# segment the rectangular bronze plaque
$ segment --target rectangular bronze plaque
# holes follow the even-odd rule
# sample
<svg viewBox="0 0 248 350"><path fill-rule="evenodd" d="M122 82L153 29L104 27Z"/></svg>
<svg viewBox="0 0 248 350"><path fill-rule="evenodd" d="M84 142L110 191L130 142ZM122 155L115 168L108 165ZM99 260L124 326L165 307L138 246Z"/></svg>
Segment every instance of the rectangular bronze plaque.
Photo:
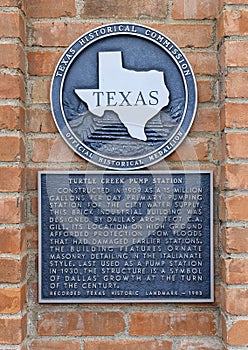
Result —
<svg viewBox="0 0 248 350"><path fill-rule="evenodd" d="M213 302L213 183L211 171L143 171L121 172L108 171L64 172L39 172L39 299L40 303L122 302Z"/></svg>

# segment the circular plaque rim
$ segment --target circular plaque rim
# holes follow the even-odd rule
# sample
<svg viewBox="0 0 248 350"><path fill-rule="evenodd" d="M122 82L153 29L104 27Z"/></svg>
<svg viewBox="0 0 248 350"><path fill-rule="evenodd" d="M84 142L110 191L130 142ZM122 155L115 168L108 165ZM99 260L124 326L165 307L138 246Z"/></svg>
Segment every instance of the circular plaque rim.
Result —
<svg viewBox="0 0 248 350"><path fill-rule="evenodd" d="M145 25L129 22L115 23L105 24L94 28L76 39L63 53L57 64L52 77L50 93L51 108L54 121L60 134L68 146L77 154L82 158L100 167L115 170L136 170L151 166L167 157L177 149L187 136L195 118L197 107L197 88L196 81L193 70L187 58L178 46L172 40L162 33L157 30ZM89 46L102 39L118 35L127 35L139 37L148 40L161 48L168 54L179 69L184 84L185 94L185 102L183 116L179 124L164 144L148 153L143 156L136 156L126 159L121 158L119 159L101 154L91 149L80 140L74 133L70 127L65 115L63 105L63 89L66 76L69 69L78 55ZM62 61L78 42L86 38L92 33L108 27L116 27L120 28L126 26L135 27L146 31L141 33L126 31L116 31L113 33L106 33L97 36L93 39L77 50L73 57L69 62L61 76L56 75L60 66ZM161 36L169 42L171 48L176 49L181 56L184 63L190 72L191 82L194 94L194 96L189 96L188 82L179 63L169 49L151 37L144 34L148 31ZM188 109L189 98L193 99L193 110L189 112ZM102 162L97 161L97 157L104 160Z"/></svg>

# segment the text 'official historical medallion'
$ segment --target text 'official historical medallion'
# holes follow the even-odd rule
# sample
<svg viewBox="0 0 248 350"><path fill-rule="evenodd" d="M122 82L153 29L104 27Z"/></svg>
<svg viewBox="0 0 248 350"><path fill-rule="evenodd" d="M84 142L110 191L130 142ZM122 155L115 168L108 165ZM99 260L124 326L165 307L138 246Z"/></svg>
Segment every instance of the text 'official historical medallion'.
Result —
<svg viewBox="0 0 248 350"><path fill-rule="evenodd" d="M156 163L170 154L179 146L187 134L192 124L195 115L197 99L196 83L192 69L182 51L169 39L161 33L151 28L137 24L120 23L104 25L85 34L73 43L62 56L54 72L51 90L51 100L53 115L57 126L65 141L78 155L99 166L119 170L125 170L138 169Z"/></svg>

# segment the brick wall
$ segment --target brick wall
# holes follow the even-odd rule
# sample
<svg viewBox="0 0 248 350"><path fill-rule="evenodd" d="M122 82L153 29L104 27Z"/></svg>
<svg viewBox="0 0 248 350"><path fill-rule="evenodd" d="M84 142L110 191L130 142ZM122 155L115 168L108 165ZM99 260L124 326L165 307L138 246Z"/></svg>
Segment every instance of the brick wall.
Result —
<svg viewBox="0 0 248 350"><path fill-rule="evenodd" d="M248 261L247 196L248 182L247 143L248 135L247 108L248 104L247 81L248 0L116 0L27 0L0 0L0 192L0 350L146 350L204 350L245 349L248 343ZM37 301L37 171L44 169L88 169L93 167L72 152L58 134L51 115L49 101L49 91L52 73L58 60L64 49L83 33L103 23L117 21L132 21L151 26L171 38L186 54L196 75L199 94L199 104L196 119L187 138L177 151L150 169L192 169L197 168L214 170L215 200L215 302L208 304L176 304L40 305Z"/></svg>
<svg viewBox="0 0 248 350"><path fill-rule="evenodd" d="M17 7L17 1L9 1L8 5L13 7L8 8L2 7L4 1L0 1L0 16L0 130L0 236L0 347L8 350L8 346L16 345L18 350L25 339L27 332L26 295L27 291L26 272L26 264L27 260L25 230L25 164L26 150L25 141L25 110L26 96L25 87L26 65L25 51L26 39L26 18L24 6Z"/></svg>
<svg viewBox="0 0 248 350"><path fill-rule="evenodd" d="M218 36L221 74L220 87L220 120L222 140L221 176L220 189L221 193L220 198L221 240L221 278L222 282L221 291L221 309L222 337L227 349L247 347L248 341L248 291L247 287L248 281L248 261L246 253L248 253L248 240L247 221L248 217L247 202L248 171L247 154L245 149L248 142L247 123L248 106L247 102L248 94L247 90L248 74L247 69L248 63L246 54L248 46L247 36L248 32L248 14L247 1L227 0L220 3L220 15L218 25Z"/></svg>

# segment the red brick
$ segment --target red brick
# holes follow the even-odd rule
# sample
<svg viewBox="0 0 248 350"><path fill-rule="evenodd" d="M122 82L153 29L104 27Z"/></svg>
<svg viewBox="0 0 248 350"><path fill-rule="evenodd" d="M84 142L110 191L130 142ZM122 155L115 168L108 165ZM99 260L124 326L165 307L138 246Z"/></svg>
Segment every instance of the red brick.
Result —
<svg viewBox="0 0 248 350"><path fill-rule="evenodd" d="M213 19L215 18L217 14L218 2L215 0L206 0L202 1L196 0L176 0L178 1L173 1L172 14L173 18L176 19Z"/></svg>
<svg viewBox="0 0 248 350"><path fill-rule="evenodd" d="M27 244L29 249L33 249L38 247L38 229L37 225L33 226L27 226L26 231L27 229Z"/></svg>
<svg viewBox="0 0 248 350"><path fill-rule="evenodd" d="M139 18L142 16L154 18L163 18L163 19L167 16L167 12L168 0L161 0L155 4L153 0L141 0L138 2L130 0L115 0L114 2L111 0L104 0L100 1L96 0L85 0L84 10L81 17L90 18L102 18L103 14L105 18L111 17L122 18Z"/></svg>
<svg viewBox="0 0 248 350"><path fill-rule="evenodd" d="M31 98L33 103L37 103L42 104L51 102L50 101L50 89L51 81L46 79L36 79L32 81L31 82Z"/></svg>
<svg viewBox="0 0 248 350"><path fill-rule="evenodd" d="M211 24L157 24L149 23L148 26L160 31L166 36L167 36L177 44L180 48L187 47L198 47L200 48L209 47L212 43L213 28Z"/></svg>
<svg viewBox="0 0 248 350"><path fill-rule="evenodd" d="M20 75L18 75L0 74L0 98L9 99L7 98L16 99L21 99L21 100L25 101L26 97L24 84L23 77Z"/></svg>
<svg viewBox="0 0 248 350"><path fill-rule="evenodd" d="M226 156L232 159L238 158L245 159L247 158L248 135L248 134L242 133L229 133L225 135L224 144L226 147Z"/></svg>
<svg viewBox="0 0 248 350"><path fill-rule="evenodd" d="M170 328L169 335L181 336L184 335L198 335L196 336L204 335L208 335L210 336L217 335L217 322L216 317L213 313L209 312L195 312L181 313L170 313Z"/></svg>
<svg viewBox="0 0 248 350"><path fill-rule="evenodd" d="M215 282L214 291L214 303L212 305L219 307L220 305L220 284L219 286L218 282Z"/></svg>
<svg viewBox="0 0 248 350"><path fill-rule="evenodd" d="M221 262L222 268L222 277L224 282L228 284L247 284L248 282L248 259L235 258L229 259L223 259L222 264Z"/></svg>
<svg viewBox="0 0 248 350"><path fill-rule="evenodd" d="M22 318L16 318L0 319L0 344L9 344L14 345L22 343L22 342L26 336L27 332L27 319L26 315Z"/></svg>
<svg viewBox="0 0 248 350"><path fill-rule="evenodd" d="M31 200L31 213L36 216L38 216L38 199L37 197L33 197Z"/></svg>
<svg viewBox="0 0 248 350"><path fill-rule="evenodd" d="M34 45L43 46L50 46L54 47L59 46L67 46L71 44L75 40L86 32L93 29L100 25L88 22L86 23L74 23L52 22L54 23L48 22L33 22L31 27L33 37Z"/></svg>
<svg viewBox="0 0 248 350"><path fill-rule="evenodd" d="M38 138L34 140L34 146L32 154L32 161L35 162L73 162L78 161L82 162L83 160L74 154L74 152L70 149L62 138Z"/></svg>
<svg viewBox="0 0 248 350"><path fill-rule="evenodd" d="M227 335L227 344L237 346L247 346L248 342L248 320L239 320L233 324L229 330L228 328Z"/></svg>
<svg viewBox="0 0 248 350"><path fill-rule="evenodd" d="M0 130L2 129L15 130L19 130L24 131L25 121L25 112L23 108L21 107L17 107L6 105L2 105L4 106L0 106Z"/></svg>
<svg viewBox="0 0 248 350"><path fill-rule="evenodd" d="M224 217L222 218L221 216L221 219L226 220L235 220L233 221L242 220L248 220L248 208L247 203L248 197L244 195L238 195L226 198L225 199L223 205L224 206L223 211Z"/></svg>
<svg viewBox="0 0 248 350"><path fill-rule="evenodd" d="M197 79L198 95L198 102L210 102L213 96L213 83L209 80L203 80L199 79L198 81Z"/></svg>
<svg viewBox="0 0 248 350"><path fill-rule="evenodd" d="M23 223L24 221L24 202L22 198L0 198L0 223L7 224L16 224Z"/></svg>
<svg viewBox="0 0 248 350"><path fill-rule="evenodd" d="M225 42L224 39L222 44L221 44L218 52L219 64L220 69L224 72L225 71L226 73L227 69L227 68L225 60L226 60L225 53ZM225 76L223 73L221 77L220 83L223 84L224 78L225 80Z"/></svg>
<svg viewBox="0 0 248 350"><path fill-rule="evenodd" d="M195 138L191 137L187 137L182 143L167 159L169 161L177 162L178 161L194 160L205 161L209 159L208 155L209 153L210 141L208 138L200 137Z"/></svg>
<svg viewBox="0 0 248 350"><path fill-rule="evenodd" d="M226 41L224 44L225 58L225 62L227 66L234 67L241 67L248 66L248 58L246 52L247 54L248 48L248 42L242 41Z"/></svg>
<svg viewBox="0 0 248 350"><path fill-rule="evenodd" d="M0 0L0 6L3 7L7 7L12 6L10 7L18 6L18 4L19 0Z"/></svg>
<svg viewBox="0 0 248 350"><path fill-rule="evenodd" d="M24 151L24 144L22 138L21 138L17 136L0 136L0 157L1 161L23 161L25 156Z"/></svg>
<svg viewBox="0 0 248 350"><path fill-rule="evenodd" d="M226 315L223 313L222 312L221 318L221 322L222 338L224 343L226 343L227 337L227 328L226 317L225 319Z"/></svg>
<svg viewBox="0 0 248 350"><path fill-rule="evenodd" d="M27 110L27 120L28 118L27 132L33 132L38 133L36 132L43 133L53 133L57 132L57 128L54 122L51 112L44 109L34 108Z"/></svg>
<svg viewBox="0 0 248 350"><path fill-rule="evenodd" d="M189 61L195 74L214 75L218 73L218 67L216 53L214 52L185 52L185 54Z"/></svg>
<svg viewBox="0 0 248 350"><path fill-rule="evenodd" d="M7 6L13 7L17 7L23 10L25 14L26 10L26 0L0 0L0 6L8 7Z"/></svg>
<svg viewBox="0 0 248 350"><path fill-rule="evenodd" d="M227 214L225 200L226 202L226 198L222 193L219 198L219 216L221 221L226 221L227 219Z"/></svg>
<svg viewBox="0 0 248 350"><path fill-rule="evenodd" d="M58 1L54 0L44 0L40 1L34 0L29 0L28 3L27 12L27 16L31 18L41 18L45 17L50 18L55 18L59 17L66 16L72 17L76 15L75 0L63 0L58 3Z"/></svg>
<svg viewBox="0 0 248 350"><path fill-rule="evenodd" d="M218 109L214 107L215 108L201 107L199 105L197 112L194 122L191 128L191 131L206 132L210 131L211 132L217 132L218 130Z"/></svg>
<svg viewBox="0 0 248 350"><path fill-rule="evenodd" d="M6 228L2 228L4 229L0 229L0 254L19 254L25 250L26 246L25 233L24 229Z"/></svg>
<svg viewBox="0 0 248 350"><path fill-rule="evenodd" d="M209 150L209 157L211 161L220 160L222 156L221 151L221 144L219 138L213 136L210 141ZM219 173L218 174L219 176Z"/></svg>
<svg viewBox="0 0 248 350"><path fill-rule="evenodd" d="M1 53L0 58L0 68L14 68L18 69L18 68L22 70L22 72L25 72L25 59L24 52L21 46L16 44L0 44L0 49Z"/></svg>
<svg viewBox="0 0 248 350"><path fill-rule="evenodd" d="M38 171L43 169L31 168L27 168L26 170L26 174L27 190L37 190L38 186Z"/></svg>
<svg viewBox="0 0 248 350"><path fill-rule="evenodd" d="M27 4L28 0L24 0L20 1L22 2L18 1L18 6L21 8L25 15L26 15L27 11Z"/></svg>
<svg viewBox="0 0 248 350"><path fill-rule="evenodd" d="M233 10L226 10L222 12L221 17L219 21L218 35L219 39L225 36L233 36L231 35L243 36L248 35L248 10L246 9L237 9Z"/></svg>
<svg viewBox="0 0 248 350"><path fill-rule="evenodd" d="M100 341L90 341L86 340L84 349L87 350L172 350L172 341L168 340L132 340L112 341L108 341L104 340Z"/></svg>
<svg viewBox="0 0 248 350"><path fill-rule="evenodd" d="M224 107L222 108L221 115L221 129L223 130L225 127L230 128L247 128L248 126L248 117L247 119L248 111L248 103L238 103L228 102L230 103L225 103Z"/></svg>
<svg viewBox="0 0 248 350"><path fill-rule="evenodd" d="M222 241L223 249L228 253L248 253L248 228L234 227L227 227L229 228L224 228L222 231Z"/></svg>
<svg viewBox="0 0 248 350"><path fill-rule="evenodd" d="M25 277L26 271L26 266L27 258L26 256L21 260L17 260L9 258L0 258L0 282L3 283L18 283L22 281Z"/></svg>
<svg viewBox="0 0 248 350"><path fill-rule="evenodd" d="M225 79L226 85L226 96L232 98L247 98L248 96L247 86L248 76L248 72L230 72L227 76L226 81Z"/></svg>
<svg viewBox="0 0 248 350"><path fill-rule="evenodd" d="M81 350L81 344L77 342L73 341L55 341L37 340L33 340L30 345L29 348L29 350Z"/></svg>
<svg viewBox="0 0 248 350"><path fill-rule="evenodd" d="M201 340L197 341L196 339L195 341L189 340L181 340L177 348L177 350L222 350L221 340L220 339L216 339L208 338L210 339Z"/></svg>
<svg viewBox="0 0 248 350"><path fill-rule="evenodd" d="M156 313L152 313L148 312L144 313L139 312L141 313L132 313L130 317L130 334L133 335L159 335L164 334L169 332L170 328L170 317L169 313L162 313L164 312Z"/></svg>
<svg viewBox="0 0 248 350"><path fill-rule="evenodd" d="M92 30L100 24L98 23L68 23L56 22L52 23L48 22L32 22L33 44L41 46L68 46L75 40L86 32ZM179 47L209 47L212 43L213 28L211 24L157 24L149 23L149 26L160 31L173 40Z"/></svg>
<svg viewBox="0 0 248 350"><path fill-rule="evenodd" d="M0 288L0 313L5 314L14 314L20 312L23 308L25 304L26 298L26 285L22 286L24 287L18 288Z"/></svg>
<svg viewBox="0 0 248 350"><path fill-rule="evenodd" d="M29 74L33 75L42 76L48 76L52 75L57 64L62 54L61 52L43 52L37 51L39 52L29 52L27 56L28 58L28 68Z"/></svg>
<svg viewBox="0 0 248 350"><path fill-rule="evenodd" d="M217 37L218 41L220 41L225 37L224 28L224 16L223 12L221 12L221 9L220 11L221 13L219 17L217 23ZM219 4L220 10L221 8L222 9L220 5ZM220 0L218 1L222 1L224 0Z"/></svg>
<svg viewBox="0 0 248 350"><path fill-rule="evenodd" d="M28 297L29 306L31 309L34 305L35 306L39 305L38 300L38 283L36 282L30 282L28 292L29 292Z"/></svg>
<svg viewBox="0 0 248 350"><path fill-rule="evenodd" d="M222 189L228 189L232 190L239 189L248 189L248 165L246 164L227 164L222 167Z"/></svg>
<svg viewBox="0 0 248 350"><path fill-rule="evenodd" d="M13 192L20 191L20 192L25 190L25 184L24 169L16 167L0 167L0 191L5 192Z"/></svg>
<svg viewBox="0 0 248 350"><path fill-rule="evenodd" d="M55 313L46 313L42 314L42 319L38 323L38 331L39 335L46 336L57 336L61 335L70 336L82 336L105 335L113 335L122 332L125 328L125 324L123 314L120 312L72 312L59 312Z"/></svg>
<svg viewBox="0 0 248 350"><path fill-rule="evenodd" d="M227 288L223 288L222 293L222 309L226 312L232 315L242 315L246 316L248 313L248 289L242 288L233 288L231 289Z"/></svg>
<svg viewBox="0 0 248 350"><path fill-rule="evenodd" d="M17 12L1 12L0 15L0 37L18 38L24 42L25 44L25 28L23 19L21 15ZM8 23L8 25L5 24Z"/></svg>
<svg viewBox="0 0 248 350"><path fill-rule="evenodd" d="M216 327L216 322L215 315L210 312L195 312L181 313L177 312L173 313L158 312L154 313L148 312L139 312L135 313L132 313L130 317L130 335L155 335L168 334L173 336L192 335L216 335L217 332Z"/></svg>

